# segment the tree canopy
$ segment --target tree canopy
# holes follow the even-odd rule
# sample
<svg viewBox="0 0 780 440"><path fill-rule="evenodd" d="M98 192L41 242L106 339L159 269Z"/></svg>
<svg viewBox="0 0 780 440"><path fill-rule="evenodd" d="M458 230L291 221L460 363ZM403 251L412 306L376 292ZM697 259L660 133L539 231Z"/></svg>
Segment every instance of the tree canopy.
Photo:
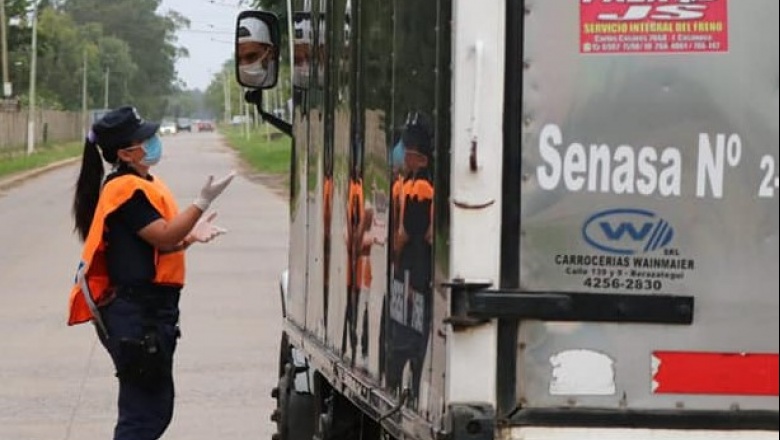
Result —
<svg viewBox="0 0 780 440"><path fill-rule="evenodd" d="M80 110L82 106L82 90L85 68L87 81L87 104L90 108L115 107L130 101L151 118L163 118L171 94L177 92L175 64L178 57L187 56L186 48L177 47L176 30L189 26L188 20L182 15L172 11L164 15L158 13L161 0L59 0L41 1L5 0L6 11L9 75L15 93L25 101L29 85L33 14L37 14L37 53L36 86L41 105L66 110Z"/></svg>
<svg viewBox="0 0 780 440"><path fill-rule="evenodd" d="M167 117L207 115L217 117L242 113L243 91L235 81L233 59L227 59L204 91L186 90L176 71L176 61L189 55L187 49L179 45L176 37L177 31L189 29L191 23L183 13L162 8L162 0L1 0L5 5L8 65L8 81L12 84L13 93L25 106L29 100L33 23L37 22L36 102L40 107L73 111L81 111L85 100L88 109L110 108L133 103L147 118L159 120ZM255 0L249 8L263 9L276 12L286 41L286 0ZM277 102L285 102L287 93L283 91L275 96ZM289 67L281 68L282 78L289 76ZM281 51L283 57L288 55L288 51Z"/></svg>

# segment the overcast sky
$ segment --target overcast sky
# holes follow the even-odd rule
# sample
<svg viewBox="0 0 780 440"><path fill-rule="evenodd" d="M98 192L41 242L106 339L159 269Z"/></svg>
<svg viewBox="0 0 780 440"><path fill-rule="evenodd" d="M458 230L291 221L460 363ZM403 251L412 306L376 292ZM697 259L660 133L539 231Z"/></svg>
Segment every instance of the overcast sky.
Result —
<svg viewBox="0 0 780 440"><path fill-rule="evenodd" d="M189 52L189 58L178 60L176 66L179 78L183 80L188 88L205 90L215 73L219 71L221 66L227 59L231 58L233 49L232 40L236 17L243 8L239 6L240 0L163 0L160 9L163 14L169 10L174 10L185 16L192 22L189 30L181 30L177 33L178 41L178 46L185 47Z"/></svg>

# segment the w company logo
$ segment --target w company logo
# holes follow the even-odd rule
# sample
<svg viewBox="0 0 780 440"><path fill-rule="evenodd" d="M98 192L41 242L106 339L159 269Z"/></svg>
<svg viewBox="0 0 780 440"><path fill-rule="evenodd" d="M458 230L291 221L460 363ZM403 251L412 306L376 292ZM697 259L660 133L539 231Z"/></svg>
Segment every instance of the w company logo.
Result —
<svg viewBox="0 0 780 440"><path fill-rule="evenodd" d="M633 255L655 251L669 245L674 237L674 230L669 222L657 216L654 212L638 209L613 209L596 213L586 220L582 228L583 237L588 244L594 248L609 253L621 255Z"/></svg>

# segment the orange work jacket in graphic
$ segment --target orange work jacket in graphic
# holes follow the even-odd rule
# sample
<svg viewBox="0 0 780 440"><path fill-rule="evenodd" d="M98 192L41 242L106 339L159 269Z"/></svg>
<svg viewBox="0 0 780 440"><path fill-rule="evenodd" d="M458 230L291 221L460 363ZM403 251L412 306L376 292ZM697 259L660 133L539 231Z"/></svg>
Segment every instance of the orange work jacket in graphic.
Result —
<svg viewBox="0 0 780 440"><path fill-rule="evenodd" d="M150 202L165 220L169 221L178 214L178 210L174 197L163 181L156 176L152 182L133 174L127 174L108 181L102 190L94 216L83 247L79 269L83 271L85 279L94 302L98 304L110 285L105 252L107 247L104 238L106 218L128 200L138 190L142 190ZM185 277L185 260L183 251L163 253L155 250L155 277L152 283L159 284L183 286ZM78 278L70 293L68 326L90 321L93 317L85 298Z"/></svg>

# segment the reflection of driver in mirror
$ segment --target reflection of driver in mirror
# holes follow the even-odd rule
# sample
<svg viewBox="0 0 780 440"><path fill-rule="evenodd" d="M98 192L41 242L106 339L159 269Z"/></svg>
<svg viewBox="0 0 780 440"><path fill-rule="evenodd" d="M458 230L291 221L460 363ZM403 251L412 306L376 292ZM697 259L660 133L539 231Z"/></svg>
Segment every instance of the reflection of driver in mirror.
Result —
<svg viewBox="0 0 780 440"><path fill-rule="evenodd" d="M248 17L240 21L237 33L237 57L240 82L244 85L252 87L268 87L272 85L275 78L275 48L270 37L270 30L266 23L255 17Z"/></svg>

